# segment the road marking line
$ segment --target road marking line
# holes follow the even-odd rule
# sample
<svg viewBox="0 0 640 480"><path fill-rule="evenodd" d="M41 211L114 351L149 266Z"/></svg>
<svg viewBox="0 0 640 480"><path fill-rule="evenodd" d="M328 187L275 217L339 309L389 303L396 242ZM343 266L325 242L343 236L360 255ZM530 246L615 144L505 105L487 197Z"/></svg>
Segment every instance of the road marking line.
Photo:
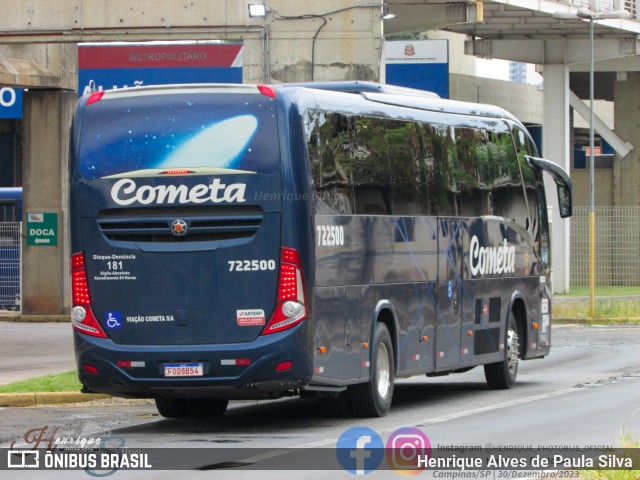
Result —
<svg viewBox="0 0 640 480"><path fill-rule="evenodd" d="M585 389L574 387L571 388L523 398L492 405L454 413L438 417L421 420L410 426L419 427L444 422L476 414L500 409L544 399L579 391L584 391ZM320 441L302 444L292 448L313 448L325 445L334 445L337 439L326 439ZM398 429L394 427L392 428L376 430L379 434L392 433Z"/></svg>
<svg viewBox="0 0 640 480"><path fill-rule="evenodd" d="M249 465L272 458L292 453L291 449L300 447L292 447L290 448L279 448L273 451L268 452L261 454L259 454L249 457L242 458L238 460L234 460L234 462L243 463L249 464Z"/></svg>
<svg viewBox="0 0 640 480"><path fill-rule="evenodd" d="M557 391L505 402L498 404L482 407L434 418L428 419L419 422L414 426L418 427L447 421L467 416L499 409L506 408L517 405L528 403L539 400L584 390L578 387L572 387L567 389ZM389 432L393 432L395 430L390 429Z"/></svg>
<svg viewBox="0 0 640 480"><path fill-rule="evenodd" d="M468 416L532 402L544 399L584 390L578 387L573 387L557 391L509 401L484 407L477 408L438 417L422 420L412 426L419 427L448 421ZM302 444L284 449L279 449L250 457L243 458L235 461L242 463L253 464L276 457L291 453L291 449L300 449L315 448L323 446L334 446L337 439L326 439L324 440ZM386 429L376 430L379 434L392 433L398 429L394 427Z"/></svg>

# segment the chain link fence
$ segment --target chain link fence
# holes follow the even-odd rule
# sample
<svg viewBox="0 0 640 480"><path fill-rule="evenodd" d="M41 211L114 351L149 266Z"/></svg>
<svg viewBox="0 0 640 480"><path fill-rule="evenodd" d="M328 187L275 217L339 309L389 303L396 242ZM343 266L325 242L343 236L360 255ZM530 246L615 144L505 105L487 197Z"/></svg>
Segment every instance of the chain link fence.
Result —
<svg viewBox="0 0 640 480"><path fill-rule="evenodd" d="M595 277L596 317L605 318L640 318L640 207L595 207ZM571 220L570 263L570 294L564 298L560 304L571 304L568 299L573 298L574 310L576 314L569 313L568 316L588 316L584 314L588 309L590 292L589 281L589 244L590 240L589 229L589 207L574 207L574 213Z"/></svg>
<svg viewBox="0 0 640 480"><path fill-rule="evenodd" d="M21 230L19 222L0 222L0 310L20 310L20 302L21 294L20 290L21 282L21 275L20 234Z"/></svg>

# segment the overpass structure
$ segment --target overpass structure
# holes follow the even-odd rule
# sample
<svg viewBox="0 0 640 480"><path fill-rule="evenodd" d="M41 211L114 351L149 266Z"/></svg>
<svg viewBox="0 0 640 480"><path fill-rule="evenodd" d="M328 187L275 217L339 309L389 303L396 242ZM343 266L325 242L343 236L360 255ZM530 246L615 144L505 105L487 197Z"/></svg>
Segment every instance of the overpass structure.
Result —
<svg viewBox="0 0 640 480"><path fill-rule="evenodd" d="M386 35L419 30L441 29L466 35L464 51L450 51L450 56L472 55L540 64L544 79L543 154L569 170L571 154L571 107L584 111L579 98L586 98L589 64L588 21L557 19L561 15L576 14L581 7L600 13L624 9L631 15L627 19L595 21L596 97L615 102L615 130L602 123L599 132L617 152L614 170L616 205L640 205L640 40L640 0L367 0L309 0L301 3L288 0L109 0L0 0L0 86L29 88L24 97L23 119L10 124L0 119L0 133L14 129L16 133L15 161L20 156L21 172L14 172L14 182L24 184L24 212L58 212L62 240L54 247L24 246L23 312L31 314L62 314L68 305L67 262L69 255L66 233L66 164L69 120L77 94L77 42L205 40L236 40L244 43L243 79L244 83L358 79L379 80L382 47ZM554 286L557 291L567 290L569 283L568 259L569 237L568 224L554 220ZM249 4L266 4L265 17L249 17ZM396 14L393 20L382 19L388 13Z"/></svg>

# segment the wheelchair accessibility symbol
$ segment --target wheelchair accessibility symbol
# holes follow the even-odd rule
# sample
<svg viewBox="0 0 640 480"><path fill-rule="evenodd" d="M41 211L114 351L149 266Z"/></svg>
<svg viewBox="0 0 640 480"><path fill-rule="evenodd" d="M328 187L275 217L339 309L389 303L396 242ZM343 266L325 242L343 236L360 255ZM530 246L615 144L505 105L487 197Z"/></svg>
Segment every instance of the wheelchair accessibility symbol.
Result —
<svg viewBox="0 0 640 480"><path fill-rule="evenodd" d="M115 312L107 312L105 316L105 321L107 328L112 329L122 329L122 316L121 312L113 311Z"/></svg>

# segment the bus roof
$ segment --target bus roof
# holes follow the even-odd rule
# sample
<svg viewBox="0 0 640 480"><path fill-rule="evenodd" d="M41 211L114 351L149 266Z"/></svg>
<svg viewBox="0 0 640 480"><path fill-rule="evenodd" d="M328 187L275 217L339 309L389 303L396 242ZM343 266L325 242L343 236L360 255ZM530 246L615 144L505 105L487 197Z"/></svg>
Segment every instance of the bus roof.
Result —
<svg viewBox="0 0 640 480"><path fill-rule="evenodd" d="M328 81L326 82L317 82L295 83L277 84L273 86L280 87L299 87L333 91L337 92L361 94L366 93L376 93L398 95L402 95L416 97L432 98L436 99L440 97L434 92L404 87L367 81Z"/></svg>
<svg viewBox="0 0 640 480"><path fill-rule="evenodd" d="M322 82L290 83L270 84L277 91L285 91L289 89L302 89L359 95L366 100L371 102L421 110L455 114L496 118L506 118L520 123L515 116L502 108L493 105L458 101L440 98L437 94L432 92L366 81L341 81L331 82ZM105 91L105 98L147 95L162 93L178 93L190 91L208 92L245 93L253 92L258 93L258 85L238 84L178 84L174 85L147 86Z"/></svg>
<svg viewBox="0 0 640 480"><path fill-rule="evenodd" d="M358 94L368 101L390 105L436 112L496 118L507 118L520 123L515 116L502 108L492 105L466 102L444 99L432 92L390 85L386 85L373 82L353 81L340 81L336 82L317 82L282 84L273 85L278 89L295 87L343 93Z"/></svg>
<svg viewBox="0 0 640 480"><path fill-rule="evenodd" d="M409 97L401 95L394 95L370 93L363 93L362 96L368 100L375 102L424 110L455 114L501 118L508 118L515 121L519 121L512 114L502 108L493 105L473 103L452 100L437 98L421 98Z"/></svg>

